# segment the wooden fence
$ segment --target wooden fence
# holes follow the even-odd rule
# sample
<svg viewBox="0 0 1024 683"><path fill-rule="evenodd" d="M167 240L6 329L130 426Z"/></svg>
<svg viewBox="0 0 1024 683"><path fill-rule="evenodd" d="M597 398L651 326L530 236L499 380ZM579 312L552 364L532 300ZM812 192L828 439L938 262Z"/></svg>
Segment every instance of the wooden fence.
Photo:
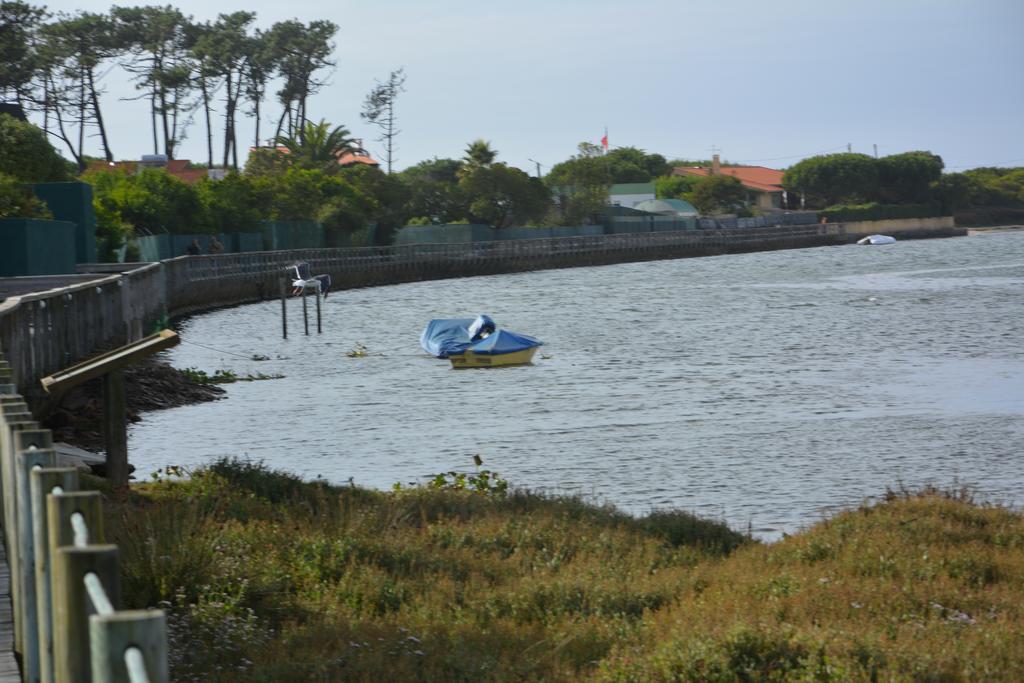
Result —
<svg viewBox="0 0 1024 683"><path fill-rule="evenodd" d="M0 504L4 546L10 567L14 650L20 655L22 680L27 683L142 683L166 683L169 679L165 613L160 610L119 611L118 547L104 543L100 492L79 490L78 469L58 466L49 430L39 429L22 397L14 392L10 368L0 355Z"/></svg>
<svg viewBox="0 0 1024 683"><path fill-rule="evenodd" d="M329 273L336 289L498 273L836 244L845 241L842 224L766 228L635 233L456 244L437 244L337 249L320 249L179 257L155 263L121 265L118 270L93 281L8 299L0 304L0 350L8 354L15 385L31 404L40 397L38 380L103 349L135 341L151 331L154 322L160 318L275 297L286 266L299 261L310 261L314 273Z"/></svg>

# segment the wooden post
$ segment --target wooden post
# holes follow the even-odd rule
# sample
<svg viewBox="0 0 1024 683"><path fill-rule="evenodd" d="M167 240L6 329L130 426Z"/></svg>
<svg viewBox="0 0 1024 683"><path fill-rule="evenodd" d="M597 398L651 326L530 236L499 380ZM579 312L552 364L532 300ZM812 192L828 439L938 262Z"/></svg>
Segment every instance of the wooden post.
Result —
<svg viewBox="0 0 1024 683"><path fill-rule="evenodd" d="M322 326L321 303L321 299L319 287L316 292L316 308L317 330L318 334L322 334Z"/></svg>
<svg viewBox="0 0 1024 683"><path fill-rule="evenodd" d="M126 404L123 370L117 369L103 375L103 422L106 447L106 478L116 487L124 487L128 485L129 476L127 446L126 421Z"/></svg>
<svg viewBox="0 0 1024 683"><path fill-rule="evenodd" d="M305 286L303 286L302 291L302 305L304 325L305 335L309 336L309 323L308 319L307 296L307 291Z"/></svg>
<svg viewBox="0 0 1024 683"><path fill-rule="evenodd" d="M51 578L52 622L52 629L55 681L71 681L76 679L60 678L58 671L68 655L69 624L58 618L58 578L56 572L56 560L58 548L73 545L74 535L70 520L73 513L78 512L83 515L90 533L89 542L101 544L104 538L102 525L101 494L96 491L47 494L48 549Z"/></svg>
<svg viewBox="0 0 1024 683"><path fill-rule="evenodd" d="M163 610L135 610L119 612L111 615L93 615L90 619L90 644L92 656L92 683L131 683L126 662L126 652L129 647L140 649L149 683L168 683L169 677L166 619Z"/></svg>
<svg viewBox="0 0 1024 683"><path fill-rule="evenodd" d="M287 340L287 305L286 301L287 297L286 281L283 277L280 281L281 314L283 338Z"/></svg>
<svg viewBox="0 0 1024 683"><path fill-rule="evenodd" d="M35 546L33 528L32 502L30 492L30 472L35 468L49 467L55 464L56 456L52 449L28 448L18 448L16 456L16 478L15 486L18 515L17 523L18 559L16 566L12 566L12 575L17 574L20 591L19 610L14 613L14 618L21 621L22 643L22 669L24 680L34 682L39 680L40 661L38 637L38 605L35 582L35 567L37 554L42 551ZM16 435L16 447L43 440L27 438L39 432L22 431Z"/></svg>
<svg viewBox="0 0 1024 683"><path fill-rule="evenodd" d="M9 424L17 422L30 422L33 418L21 396L10 394L0 395L0 473L8 472L5 468L9 462L4 454L8 452L5 448L11 448L6 445L9 435ZM3 487L0 487L0 502L6 501L9 494L7 488L10 483L10 479L4 478ZM3 506L0 510L5 516L6 521L8 512L7 508Z"/></svg>
<svg viewBox="0 0 1024 683"><path fill-rule="evenodd" d="M92 683L92 670L90 662L89 616L96 613L84 583L85 574L91 573L96 574L104 588L107 596L116 610L120 602L120 594L117 545L91 545L87 547L59 547L53 558L53 612L55 643L55 683Z"/></svg>
<svg viewBox="0 0 1024 683"><path fill-rule="evenodd" d="M11 447L6 444L11 434L7 423L30 421L32 417L20 396L12 394L1 394L0 399L0 481L0 520L3 524L4 544L9 546L11 529L7 527L9 521L14 522L8 515L13 513L8 508L8 500L11 494L9 490L10 480L6 475L9 460L6 454Z"/></svg>
<svg viewBox="0 0 1024 683"><path fill-rule="evenodd" d="M23 413L13 415L7 414L0 423L0 451L3 485L3 508L4 528L10 573L12 610L15 615L20 614L23 591L21 585L19 567L18 511L16 487L16 453L15 436L22 431L36 430L38 425ZM14 619L14 649L21 654L24 650L22 625L19 619Z"/></svg>
<svg viewBox="0 0 1024 683"><path fill-rule="evenodd" d="M35 564L35 579L38 622L38 636L40 663L40 675L39 679L41 683L53 683L54 668L53 655L51 578L49 544L49 526L47 512L47 496L58 486L65 492L78 491L78 472L75 467L34 469L30 476L30 487L32 506L33 534L36 551Z"/></svg>

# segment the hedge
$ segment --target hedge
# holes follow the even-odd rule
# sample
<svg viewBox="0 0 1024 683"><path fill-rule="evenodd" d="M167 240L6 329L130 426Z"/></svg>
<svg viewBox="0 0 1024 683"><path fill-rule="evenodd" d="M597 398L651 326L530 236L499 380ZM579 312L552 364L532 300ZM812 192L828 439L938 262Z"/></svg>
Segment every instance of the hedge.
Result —
<svg viewBox="0 0 1024 683"><path fill-rule="evenodd" d="M819 216L826 216L830 222L843 222L935 217L945 215L949 215L937 204L909 204L889 205L874 203L857 205L839 205L833 206L819 212Z"/></svg>

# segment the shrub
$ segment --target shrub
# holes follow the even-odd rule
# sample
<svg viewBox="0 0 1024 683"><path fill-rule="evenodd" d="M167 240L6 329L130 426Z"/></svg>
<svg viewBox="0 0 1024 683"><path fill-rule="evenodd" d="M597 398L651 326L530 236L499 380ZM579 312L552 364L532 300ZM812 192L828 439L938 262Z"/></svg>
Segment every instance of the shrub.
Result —
<svg viewBox="0 0 1024 683"><path fill-rule="evenodd" d="M6 114L0 114L0 174L6 174L28 183L65 181L69 179L66 162L49 143L44 132L34 125L19 120Z"/></svg>
<svg viewBox="0 0 1024 683"><path fill-rule="evenodd" d="M46 205L33 194L30 188L14 177L0 172L0 218L52 218L52 215Z"/></svg>
<svg viewBox="0 0 1024 683"><path fill-rule="evenodd" d="M151 169L147 168L136 174L130 174L120 170L91 171L83 175L81 179L93 186L95 200L104 206L106 210L117 212L122 220L138 230L187 234L205 224L205 214L196 189L161 169Z"/></svg>
<svg viewBox="0 0 1024 683"><path fill-rule="evenodd" d="M982 206L959 210L954 213L956 224L960 226L980 226L1024 224L1024 208L1018 208L998 206Z"/></svg>
<svg viewBox="0 0 1024 683"><path fill-rule="evenodd" d="M935 217L945 215L940 206L935 204L913 204L891 205L872 203L856 205L836 205L819 212L819 216L825 216L831 222L868 221L879 220Z"/></svg>
<svg viewBox="0 0 1024 683"><path fill-rule="evenodd" d="M310 481L251 462L223 459L183 481L158 481L106 505L108 539L122 546L125 606L142 607L165 601L175 680L258 681L303 680L508 680L711 681L1024 680L1024 658L1019 647L1024 569L1024 519L1019 512L979 505L958 494L893 492L881 503L838 515L775 544L761 544L682 512L661 512L639 518L575 498L504 489L494 476L442 474L431 483L388 493Z"/></svg>
<svg viewBox="0 0 1024 683"><path fill-rule="evenodd" d="M100 262L117 262L117 251L123 247L132 234L132 226L122 218L121 214L116 205L108 199L94 197L93 206L96 220L97 251ZM126 257L126 261L133 260Z"/></svg>

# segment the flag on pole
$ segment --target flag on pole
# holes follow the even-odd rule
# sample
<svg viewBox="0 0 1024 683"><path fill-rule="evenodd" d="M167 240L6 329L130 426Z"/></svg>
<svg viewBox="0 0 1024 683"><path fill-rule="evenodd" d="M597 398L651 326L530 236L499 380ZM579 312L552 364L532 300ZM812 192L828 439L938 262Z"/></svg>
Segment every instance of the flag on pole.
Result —
<svg viewBox="0 0 1024 683"><path fill-rule="evenodd" d="M607 152L609 146L608 141L608 137L607 128L605 128L604 136L601 139L601 144L605 151Z"/></svg>

